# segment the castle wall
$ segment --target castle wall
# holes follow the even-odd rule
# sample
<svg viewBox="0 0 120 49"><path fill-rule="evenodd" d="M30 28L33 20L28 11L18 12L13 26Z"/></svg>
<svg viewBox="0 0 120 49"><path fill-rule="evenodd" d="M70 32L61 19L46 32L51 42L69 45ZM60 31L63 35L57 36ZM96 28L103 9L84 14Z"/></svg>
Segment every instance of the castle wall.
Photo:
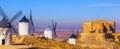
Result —
<svg viewBox="0 0 120 49"><path fill-rule="evenodd" d="M104 33L81 33L81 35L79 39L77 40L81 41L85 41L83 42L87 41L85 42L93 40L94 41L99 40L100 41L104 41L105 40L104 35Z"/></svg>
<svg viewBox="0 0 120 49"><path fill-rule="evenodd" d="M114 33L115 31L115 22L107 22L104 20L95 20L97 21L85 22L83 25L84 29L84 33L92 33L90 32L95 33L95 32L98 33Z"/></svg>

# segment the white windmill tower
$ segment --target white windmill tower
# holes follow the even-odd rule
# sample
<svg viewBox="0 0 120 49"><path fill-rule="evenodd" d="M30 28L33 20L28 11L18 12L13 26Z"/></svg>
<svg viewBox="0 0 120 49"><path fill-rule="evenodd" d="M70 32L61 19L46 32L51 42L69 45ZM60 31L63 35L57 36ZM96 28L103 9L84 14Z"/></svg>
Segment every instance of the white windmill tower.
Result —
<svg viewBox="0 0 120 49"><path fill-rule="evenodd" d="M30 19L28 19L24 16L19 22L19 35L29 35L31 33L28 33L32 31L33 34L35 30L33 20L32 15L32 11L30 9Z"/></svg>
<svg viewBox="0 0 120 49"><path fill-rule="evenodd" d="M20 36L25 35L29 35L29 23L28 19L24 16L19 22L19 34Z"/></svg>
<svg viewBox="0 0 120 49"><path fill-rule="evenodd" d="M68 42L71 44L76 45L77 41L76 37L73 33L69 38Z"/></svg>
<svg viewBox="0 0 120 49"><path fill-rule="evenodd" d="M49 25L48 27L45 31L44 29L44 37L46 38L53 39L53 32L51 27Z"/></svg>
<svg viewBox="0 0 120 49"><path fill-rule="evenodd" d="M49 27L45 30L44 31L44 37L46 38L55 39L57 37L56 32L56 30L57 22L54 22L52 19L52 27L48 26Z"/></svg>
<svg viewBox="0 0 120 49"><path fill-rule="evenodd" d="M22 14L20 10L10 21L4 11L3 12L2 8L0 8L0 14L1 14L3 18L0 22L0 45L5 45L3 44L7 45L11 45L12 43L12 32L10 31L14 30L16 34L17 32L14 26L16 26L12 23L16 20L16 17L17 19L19 15L20 16Z"/></svg>

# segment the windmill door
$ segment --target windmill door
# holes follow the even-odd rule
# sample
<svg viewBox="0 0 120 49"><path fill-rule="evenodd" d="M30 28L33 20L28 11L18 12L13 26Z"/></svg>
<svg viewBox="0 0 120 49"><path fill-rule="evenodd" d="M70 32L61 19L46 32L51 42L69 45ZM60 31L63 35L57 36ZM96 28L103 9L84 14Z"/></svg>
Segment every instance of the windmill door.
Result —
<svg viewBox="0 0 120 49"><path fill-rule="evenodd" d="M2 39L2 45L6 44L5 43L5 39Z"/></svg>

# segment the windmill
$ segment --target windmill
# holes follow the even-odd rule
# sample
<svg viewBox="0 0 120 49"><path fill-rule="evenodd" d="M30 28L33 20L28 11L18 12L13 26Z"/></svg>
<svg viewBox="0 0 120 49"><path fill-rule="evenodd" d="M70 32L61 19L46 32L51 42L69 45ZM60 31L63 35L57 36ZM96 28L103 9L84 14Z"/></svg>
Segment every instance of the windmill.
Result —
<svg viewBox="0 0 120 49"><path fill-rule="evenodd" d="M76 30L72 30L72 33L68 40L69 43L75 45L77 44L77 39L78 33L78 29ZM76 35L75 36L75 34L76 34Z"/></svg>
<svg viewBox="0 0 120 49"><path fill-rule="evenodd" d="M53 39L57 37L56 32L56 30L57 22L54 22L52 19L52 25L50 26L49 24L48 27L45 31L44 29L44 37L46 38Z"/></svg>
<svg viewBox="0 0 120 49"><path fill-rule="evenodd" d="M7 45L11 45L12 43L12 31L11 33L12 30L16 32L14 33L17 33L17 31L14 26L16 26L12 23L15 22L15 20L23 13L20 11L14 16L13 16L11 20L10 20L6 14L0 6L0 14L3 18L0 22L0 45L6 44Z"/></svg>
<svg viewBox="0 0 120 49"><path fill-rule="evenodd" d="M19 35L21 36L25 35L29 35L30 33L29 32L35 33L34 32L35 30L33 20L32 15L32 11L30 9L30 18L28 19L27 20L26 16L22 16L24 17L19 21ZM33 34L32 33L32 35L33 35Z"/></svg>

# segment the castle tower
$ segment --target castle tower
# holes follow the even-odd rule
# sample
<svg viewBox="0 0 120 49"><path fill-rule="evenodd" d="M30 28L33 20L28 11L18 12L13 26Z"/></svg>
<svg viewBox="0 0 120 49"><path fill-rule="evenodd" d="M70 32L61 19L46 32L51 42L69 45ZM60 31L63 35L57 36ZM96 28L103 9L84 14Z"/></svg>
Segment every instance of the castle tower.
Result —
<svg viewBox="0 0 120 49"><path fill-rule="evenodd" d="M28 19L24 16L19 22L19 35L29 35L29 23Z"/></svg>

